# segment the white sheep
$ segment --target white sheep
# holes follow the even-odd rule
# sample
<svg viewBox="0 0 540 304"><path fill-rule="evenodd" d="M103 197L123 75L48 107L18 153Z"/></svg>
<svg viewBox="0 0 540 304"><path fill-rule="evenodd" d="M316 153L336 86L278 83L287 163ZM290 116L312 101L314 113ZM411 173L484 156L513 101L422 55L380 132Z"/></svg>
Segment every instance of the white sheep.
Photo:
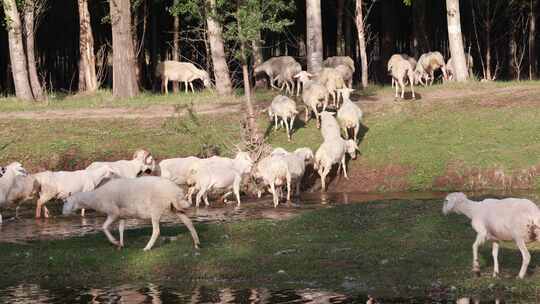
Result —
<svg viewBox="0 0 540 304"><path fill-rule="evenodd" d="M114 169L108 166L101 166L94 169L89 169L74 171L56 171L58 172L47 171L41 172L33 175L36 180L39 184L40 188L39 198L37 202L36 211L36 218L40 218L42 209L43 209L45 218L49 218L49 210L43 205L47 202L54 198L63 199L75 193L81 192L85 192L93 190L104 180L119 175Z"/></svg>
<svg viewBox="0 0 540 304"><path fill-rule="evenodd" d="M398 62L401 60L405 60L409 61L414 70L415 66L416 68L417 63L416 59L406 54L395 54L390 57L390 58L387 64L387 70L391 76L391 68L393 64ZM391 84L392 88L397 84L393 77L391 79Z"/></svg>
<svg viewBox="0 0 540 304"><path fill-rule="evenodd" d="M340 72L333 68L323 68L317 73L316 78L317 82L325 86L329 93L332 98L334 104L337 108L339 106L339 102L337 93L337 89L341 89L346 87L345 82Z"/></svg>
<svg viewBox="0 0 540 304"><path fill-rule="evenodd" d="M300 96L300 87L296 82L294 76L298 73L302 71L302 67L297 61L286 66L283 70L281 70L275 79L278 83L280 90L281 91L285 90L286 94L294 95L295 87L296 85L296 96Z"/></svg>
<svg viewBox="0 0 540 304"><path fill-rule="evenodd" d="M341 131L341 129L338 122L334 116L335 114L330 112L324 111L320 114L321 124L321 134L323 138L323 140L329 140L335 138L340 138L341 136L340 129Z"/></svg>
<svg viewBox="0 0 540 304"><path fill-rule="evenodd" d="M306 147L302 148L298 148L293 153L289 152L282 148L277 148L272 151L271 156L282 155L287 163L288 169L291 176L292 181L295 185L296 195L300 195L300 188L302 180L306 170L306 166L312 162L314 158L313 151L309 148Z"/></svg>
<svg viewBox="0 0 540 304"><path fill-rule="evenodd" d="M191 205L186 201L183 190L171 181L160 177L150 176L146 176L139 178L123 178L115 179L92 191L78 193L68 197L65 201L62 214L67 215L78 209L85 208L92 209L108 215L102 227L109 241L116 246L123 247L124 243L123 235L125 224L125 220L130 218L151 219L153 230L151 237L143 251L151 250L160 233L160 220L163 214L174 207L175 213L186 226L191 234L196 249L200 243L197 233L191 221L183 212ZM109 226L119 219L119 241L110 233Z"/></svg>
<svg viewBox="0 0 540 304"><path fill-rule="evenodd" d="M443 81L448 79L446 71L446 66L444 58L440 52L437 51L433 52L429 52L422 55L420 57L415 68L415 82L419 82L423 85L426 86L429 80L430 81L429 85L432 85L434 80L434 72L439 69L441 69L443 76Z"/></svg>
<svg viewBox="0 0 540 304"><path fill-rule="evenodd" d="M258 162L254 171L253 176L258 184L262 183L270 188L270 192L272 193L274 206L276 208L279 203L279 196L276 187L286 186L287 196L287 201L290 201L290 193L292 177L286 160L284 155L278 154L274 154L262 159Z"/></svg>
<svg viewBox="0 0 540 304"><path fill-rule="evenodd" d="M329 57L323 61L323 66L325 67L329 67L334 68L340 65L344 65L350 68L350 70L354 73L355 69L355 65L353 60L351 57L347 56L332 56L334 57Z"/></svg>
<svg viewBox="0 0 540 304"><path fill-rule="evenodd" d="M310 117L311 112L315 113L317 128L320 128L320 119L318 109L319 106L322 106L322 111L324 111L328 105L328 91L325 86L311 79L315 76L305 71L302 71L294 76L303 87L302 94L302 99L304 103L305 107L305 122L307 123Z"/></svg>
<svg viewBox="0 0 540 304"><path fill-rule="evenodd" d="M478 247L486 241L492 241L492 254L494 262L493 277L498 276L499 272L498 253L500 241L508 241L513 240L516 244L520 251L523 259L521 268L518 275L521 280L525 276L530 259L530 255L527 249L526 244L530 242L538 241L540 234L540 208L530 200L517 198L495 199L488 199L478 202L469 200L465 194L461 193L452 193L446 196L443 208L443 212L445 215L452 212L466 215L471 221L472 227L477 233L476 239L473 245L473 272L480 274L480 267L478 259Z"/></svg>
<svg viewBox="0 0 540 304"><path fill-rule="evenodd" d="M349 130L353 129L353 138L356 142L358 139L358 135L360 126L360 122L363 116L363 113L359 107L350 100L350 93L355 90L351 89L342 89L338 91L343 97L343 103L337 113L337 118L340 123L342 128L346 135L346 138L349 138Z"/></svg>
<svg viewBox="0 0 540 304"><path fill-rule="evenodd" d="M17 184L17 180L21 177L27 177L27 172L24 168L21 163L17 162L13 162L5 167L0 167L0 206L5 205L11 204L16 200L14 196L15 194L18 195L19 191L15 190L14 192L14 187L19 187ZM0 213L0 225L2 222L2 217Z"/></svg>
<svg viewBox="0 0 540 304"><path fill-rule="evenodd" d="M351 88L352 88L354 71L349 68L348 66L344 65L339 65L334 68L340 75L345 82L346 87Z"/></svg>
<svg viewBox="0 0 540 304"><path fill-rule="evenodd" d="M261 74L259 73L264 73L268 76L270 81L270 85L272 89L280 89L279 87L275 86L276 78L280 74L291 66L297 64L297 61L293 57L289 56L281 56L277 57L274 57L267 60L254 68L254 75ZM286 77L280 76L282 81L286 80Z"/></svg>
<svg viewBox="0 0 540 304"><path fill-rule="evenodd" d="M271 104L268 109L269 118L274 120L275 125L274 129L277 130L278 128L278 120L280 119L285 124L288 140L291 141L291 134L294 124L295 119L298 112L296 108L296 103L291 99L286 96L278 95L272 100Z"/></svg>
<svg viewBox="0 0 540 304"><path fill-rule="evenodd" d="M206 205L209 206L207 192L214 189L220 189L231 190L224 195L225 198L232 193L234 193L239 207L240 205L239 186L240 187L243 175L249 173L253 165L253 161L248 153L239 151L234 159L224 157L214 156L206 159L202 159L193 164L189 170L187 181L189 187L188 196L190 204L192 195L197 191L196 206L198 207L203 197Z"/></svg>
<svg viewBox="0 0 540 304"><path fill-rule="evenodd" d="M155 74L157 78L160 78L162 82L161 87L163 92L168 93L168 82L173 81L184 82L185 86L185 92L188 93L188 85L190 86L193 93L195 92L193 86L192 82L198 79L202 80L205 87L210 87L211 83L210 78L208 72L205 71L196 67L191 63L186 62L170 61L163 61L157 65Z"/></svg>
<svg viewBox="0 0 540 304"><path fill-rule="evenodd" d="M346 168L346 154L350 155L352 159L356 159L356 150L358 150L358 146L354 140L345 140L339 137L328 140L325 140L316 152L315 157L314 169L316 169L321 178L322 190L326 191L326 177L334 164L338 164L343 169L344 177L348 179Z"/></svg>
<svg viewBox="0 0 540 304"><path fill-rule="evenodd" d="M405 79L408 79L411 87L412 94L412 98L415 98L414 86L415 80L415 75L414 68L408 60L399 59L394 61L390 67L390 72L393 80L396 84L395 91L395 98L398 98L398 91L401 86L401 98L404 99L405 83Z"/></svg>
<svg viewBox="0 0 540 304"><path fill-rule="evenodd" d="M453 80L455 72L454 73L455 70L452 58L449 58L446 64L446 70L448 78L449 81ZM467 63L466 61L466 66L468 70L470 75L472 75L472 70L474 66L474 63L473 58L470 53L466 53Z"/></svg>
<svg viewBox="0 0 540 304"><path fill-rule="evenodd" d="M189 175L189 170L194 164L200 160L198 157L190 156L191 157L166 159L159 162L158 167L160 172L160 176L168 179L174 182L178 185L183 185L187 184L187 180Z"/></svg>

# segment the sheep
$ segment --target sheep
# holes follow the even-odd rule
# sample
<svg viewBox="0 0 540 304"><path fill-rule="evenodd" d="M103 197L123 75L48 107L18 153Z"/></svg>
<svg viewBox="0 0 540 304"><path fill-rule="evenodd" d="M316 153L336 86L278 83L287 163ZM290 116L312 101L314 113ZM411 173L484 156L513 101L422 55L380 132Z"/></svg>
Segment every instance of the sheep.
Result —
<svg viewBox="0 0 540 304"><path fill-rule="evenodd" d="M334 116L334 114L330 112L324 111L320 113L321 121L321 134L323 138L323 140L329 140L335 138L340 138L341 136L340 131L341 129L338 122Z"/></svg>
<svg viewBox="0 0 540 304"><path fill-rule="evenodd" d="M340 75L345 82L345 86L349 88L352 88L353 79L354 71L349 68L348 66L344 65L339 65L334 68Z"/></svg>
<svg viewBox="0 0 540 304"><path fill-rule="evenodd" d="M354 140L345 140L339 137L328 140L325 140L316 152L315 156L314 169L317 171L321 178L322 190L326 191L326 177L334 164L339 164L343 169L344 177L348 179L346 168L346 154L350 155L352 159L356 159L356 150L358 150L358 146Z"/></svg>
<svg viewBox="0 0 540 304"><path fill-rule="evenodd" d="M307 164L311 163L314 157L313 151L309 148L305 147L296 149L295 151L291 153L282 148L277 148L272 151L271 156L282 155L286 161L291 178L295 185L296 195L300 195L300 188L303 176L304 176Z"/></svg>
<svg viewBox="0 0 540 304"><path fill-rule="evenodd" d="M332 56L334 57L329 57L323 61L323 66L325 67L329 67L334 68L340 65L344 65L350 68L350 69L354 74L355 70L355 66L354 62L352 58L348 56Z"/></svg>
<svg viewBox="0 0 540 304"><path fill-rule="evenodd" d="M160 233L160 220L163 214L172 207L177 210L176 214L189 230L194 243L194 247L198 248L200 244L197 233L191 221L184 212L189 206L181 189L171 181L160 177L150 176L146 176L138 178L121 178L113 180L93 191L77 193L65 199L62 213L69 216L73 211L83 208L89 208L107 214L107 218L103 224L102 228L109 241L120 248L124 247L124 240L123 235L126 218L151 219L153 228L152 235L143 251L147 251L152 248ZM119 219L119 241L110 233L109 226Z"/></svg>
<svg viewBox="0 0 540 304"><path fill-rule="evenodd" d="M415 66L416 68L417 63L416 59L406 54L395 54L390 57L390 58L387 64L387 70L390 74L391 76L391 68L393 64L398 62L401 60L405 60L409 61L414 70ZM391 80L391 84L392 88L397 84L392 76Z"/></svg>
<svg viewBox="0 0 540 304"><path fill-rule="evenodd" d="M434 72L439 69L441 69L443 76L443 81L447 80L446 66L445 63L444 58L440 52L437 51L433 52L429 52L422 55L420 57L415 68L415 81L420 83L425 86L427 85L427 81L430 80L429 85L432 85L434 80ZM423 82L425 79L426 83Z"/></svg>
<svg viewBox="0 0 540 304"><path fill-rule="evenodd" d="M107 166L113 169L117 173L118 177L130 178L134 178L144 173L149 171L151 172L155 170L155 161L152 155L148 151L141 149L135 151L133 155L132 160L122 160L111 162L93 162L85 169L90 170L95 169L103 166ZM85 217L85 210L81 208L81 216ZM103 180L104 183L108 180Z"/></svg>
<svg viewBox="0 0 540 304"><path fill-rule="evenodd" d="M404 81L407 78L410 84L412 93L412 98L415 98L414 86L415 78L413 67L409 61L402 59L398 59L393 62L390 67L390 71L392 76L393 82L396 82L395 93L395 98L398 98L398 89L399 91L398 83L401 88L401 99L405 98L404 97L405 84Z"/></svg>
<svg viewBox="0 0 540 304"><path fill-rule="evenodd" d="M14 179L12 186L9 190L7 196L7 204L11 205L16 204L17 206L15 210L15 218L18 218L18 214L19 204L26 201L34 199L39 193L40 189L39 184L33 176L29 175L24 176L20 175L16 175ZM0 217L0 224L1 222L1 215Z"/></svg>
<svg viewBox="0 0 540 304"><path fill-rule="evenodd" d="M202 159L192 165L189 170L187 181L189 188L188 197L190 204L192 195L197 191L196 204L197 208L203 197L206 205L209 205L207 196L207 192L213 189L223 189L232 190L232 192L228 192L224 195L225 199L229 194L234 193L237 199L238 207L240 206L239 189L243 175L249 173L254 163L248 153L239 151L234 159L222 157L214 156L206 159Z"/></svg>
<svg viewBox="0 0 540 304"><path fill-rule="evenodd" d="M58 172L47 171L41 172L33 175L36 180L39 184L40 188L39 198L37 202L35 218L40 218L42 209L43 207L44 215L47 219L49 216L49 211L44 205L45 203L54 198L63 199L77 192L85 192L93 190L104 180L116 176L120 175L115 169L108 166L101 166L94 169L89 169L74 171L56 171Z"/></svg>
<svg viewBox="0 0 540 304"><path fill-rule="evenodd" d="M188 177L190 168L197 162L202 159L197 157L191 156L184 158L175 158L162 160L158 165L161 177L166 178L174 182L178 185L183 185L187 184Z"/></svg>
<svg viewBox="0 0 540 304"><path fill-rule="evenodd" d="M277 130L278 128L278 119L280 118L285 124L288 140L291 141L291 133L294 126L295 117L299 113L296 109L296 103L291 99L287 97L282 95L277 95L272 101L268 110L269 118L274 120L275 125L274 129Z"/></svg>
<svg viewBox="0 0 540 304"><path fill-rule="evenodd" d="M322 111L324 111L328 105L328 91L325 86L311 79L315 76L305 71L302 71L294 76L303 87L302 95L302 99L304 103L305 107L305 122L307 123L310 117L311 112L315 113L317 128L320 128L320 119L318 110L318 106L322 106Z"/></svg>
<svg viewBox="0 0 540 304"><path fill-rule="evenodd" d="M295 87L295 82L294 75L302 71L302 67L298 62L294 62L287 66L277 75L275 79L278 83L280 91L282 91L285 89L286 94L294 95ZM296 96L300 96L300 88L299 84L296 84Z"/></svg>
<svg viewBox="0 0 540 304"><path fill-rule="evenodd" d="M195 92L193 86L192 82L198 79L202 80L205 87L210 87L211 83L210 78L208 72L205 71L196 67L191 63L186 62L170 61L163 61L158 64L156 68L155 75L156 77L161 79L162 82L161 87L163 93L168 94L168 82L171 81L185 82L185 92L188 93L188 83L193 93Z"/></svg>
<svg viewBox="0 0 540 304"><path fill-rule="evenodd" d="M333 68L322 68L317 74L316 78L319 83L325 86L333 100L334 106L338 107L339 105L337 93L336 89L341 89L346 87L345 82L340 72Z"/></svg>
<svg viewBox="0 0 540 304"><path fill-rule="evenodd" d="M28 174L20 162L14 162L4 167L0 167L0 206L9 204L17 200L13 196L20 191L12 191L19 186L17 180L21 177L26 177ZM0 225L2 222L2 217L0 213Z"/></svg>
<svg viewBox="0 0 540 304"><path fill-rule="evenodd" d="M297 64L296 60L290 56L280 56L271 58L260 64L254 68L254 76L261 73L265 73L269 77L270 81L270 85L272 89L281 89L275 86L276 77L284 71L290 66ZM281 79L283 81L287 80L282 74Z"/></svg>
<svg viewBox="0 0 540 304"><path fill-rule="evenodd" d="M478 259L478 247L488 240L492 242L492 253L494 264L493 277L498 276L499 272L498 256L499 242L513 240L516 244L520 251L523 259L521 268L517 277L523 279L526 273L528 265L530 261L530 255L525 244L532 242L537 241L540 234L540 208L530 200L516 198L494 199L486 199L480 202L469 200L465 194L461 193L451 193L446 196L443 207L443 214L447 215L452 212L459 214L463 214L471 220L472 227L477 233L476 239L473 245L473 273L480 274L480 267Z"/></svg>
<svg viewBox="0 0 540 304"><path fill-rule="evenodd" d="M258 184L262 182L270 188L273 198L274 207L277 208L279 201L279 197L275 187L286 185L287 195L287 201L290 201L290 191L292 178L285 156L280 154L275 154L264 158L259 161L253 173L253 176Z"/></svg>
<svg viewBox="0 0 540 304"><path fill-rule="evenodd" d="M451 58L447 60L446 66L446 70L448 78L449 81L453 80L455 72L454 73L455 69L453 65L453 59ZM466 59L467 57L466 66L470 74L472 75L472 70L474 66L474 63L473 58L470 53L466 53Z"/></svg>
<svg viewBox="0 0 540 304"><path fill-rule="evenodd" d="M349 138L349 130L353 128L353 138L355 142L358 140L358 135L360 126L360 122L363 116L363 113L359 107L351 101L349 97L351 92L355 90L352 89L342 89L338 91L343 97L343 103L337 113L337 118L340 123L342 128L346 135L346 138Z"/></svg>

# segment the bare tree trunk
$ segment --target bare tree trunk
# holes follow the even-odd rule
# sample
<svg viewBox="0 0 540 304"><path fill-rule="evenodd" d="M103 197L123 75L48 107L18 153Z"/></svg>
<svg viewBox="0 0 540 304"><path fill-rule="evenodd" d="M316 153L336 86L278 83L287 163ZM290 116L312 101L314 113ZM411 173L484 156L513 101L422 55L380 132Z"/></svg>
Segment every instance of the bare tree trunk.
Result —
<svg viewBox="0 0 540 304"><path fill-rule="evenodd" d="M358 33L359 48L361 61L361 74L362 72L361 78L363 88L367 88L368 84L368 65L366 49L366 44L364 23L363 16L363 9L362 0L356 0L356 25Z"/></svg>
<svg viewBox="0 0 540 304"><path fill-rule="evenodd" d="M179 38L180 28L180 18L179 14L174 16L173 25L173 39L172 60L175 61L180 61L180 47L179 43L180 37ZM172 85L173 91L174 93L178 93L179 89L179 83L175 80ZM179 1L180 0L175 0L173 4L178 5Z"/></svg>
<svg viewBox="0 0 540 304"><path fill-rule="evenodd" d="M487 79L490 80L492 79L491 70L491 39L490 34L491 26L487 26L486 33L486 69L485 74Z"/></svg>
<svg viewBox="0 0 540 304"><path fill-rule="evenodd" d="M353 50L352 45L354 41L353 35L352 32L352 16L349 15L348 10L345 10L344 13L344 48L343 55L353 57Z"/></svg>
<svg viewBox="0 0 540 304"><path fill-rule="evenodd" d="M42 87L39 80L35 55L35 22L34 1L28 1L25 3L24 14L24 35L26 43L26 48L27 64L30 83L31 88L34 99L41 101L45 99Z"/></svg>
<svg viewBox="0 0 540 304"><path fill-rule="evenodd" d="M97 90L96 61L94 51L94 44L92 28L91 27L90 16L88 8L88 0L78 0L80 35L79 47L80 51L79 72L79 91L83 91L92 92Z"/></svg>
<svg viewBox="0 0 540 304"><path fill-rule="evenodd" d="M468 72L465 59L465 55L463 45L460 18L459 0L446 0L447 17L448 27L449 43L451 55L454 64L456 80L460 82L467 80L468 76Z"/></svg>
<svg viewBox="0 0 540 304"><path fill-rule="evenodd" d="M336 23L337 21L336 28L337 26L336 33L336 54L339 56L344 56L345 54L345 42L343 32L343 22L344 10L345 0L337 0L336 3Z"/></svg>
<svg viewBox="0 0 540 304"><path fill-rule="evenodd" d="M232 95L232 86L229 73L229 69L226 60L221 26L212 16L215 12L216 0L208 0L210 11L207 16L208 34L212 56L217 91L219 95Z"/></svg>
<svg viewBox="0 0 540 304"><path fill-rule="evenodd" d="M323 48L321 12L321 0L306 0L306 23L307 31L306 29L307 41L307 70L311 73L318 72L322 68L323 54Z"/></svg>
<svg viewBox="0 0 540 304"><path fill-rule="evenodd" d="M537 64L536 47L536 13L535 13L537 5L537 0L530 0L530 5L529 28L529 47L528 51L529 55L529 79L532 80L536 78L536 68Z"/></svg>
<svg viewBox="0 0 540 304"><path fill-rule="evenodd" d="M426 15L426 0L412 0L413 20L413 29L412 33L413 37L412 42L413 55L417 58L422 54L430 50L428 39L426 31L426 21L425 23Z"/></svg>
<svg viewBox="0 0 540 304"><path fill-rule="evenodd" d="M139 94L139 90L137 82L135 53L134 51L131 21L131 5L130 0L109 0L110 6L111 23L112 29L113 51L113 96L123 98L133 97Z"/></svg>
<svg viewBox="0 0 540 304"><path fill-rule="evenodd" d="M15 87L16 97L23 100L33 100L34 98L31 89L27 67L27 60L24 49L23 42L21 22L15 0L3 0L3 5L5 14L7 21L7 25L10 57L12 73Z"/></svg>
<svg viewBox="0 0 540 304"><path fill-rule="evenodd" d="M509 34L508 45L509 49L508 64L508 73L509 77L518 80L519 76L516 73L515 63L514 59L516 58L517 44L515 36L515 25L511 25L511 29L512 29Z"/></svg>

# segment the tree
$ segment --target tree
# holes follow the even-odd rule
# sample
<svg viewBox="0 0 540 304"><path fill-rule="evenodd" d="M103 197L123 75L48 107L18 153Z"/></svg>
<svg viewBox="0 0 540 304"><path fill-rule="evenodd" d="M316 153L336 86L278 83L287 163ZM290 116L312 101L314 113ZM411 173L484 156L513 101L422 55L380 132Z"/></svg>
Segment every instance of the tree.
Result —
<svg viewBox="0 0 540 304"><path fill-rule="evenodd" d="M358 34L359 48L361 60L361 78L363 88L367 88L368 84L368 61L366 49L366 43L364 22L363 13L363 7L362 0L356 0L356 25Z"/></svg>
<svg viewBox="0 0 540 304"><path fill-rule="evenodd" d="M180 30L180 18L179 14L173 14L173 38L172 59L174 61L180 61L180 36L179 38ZM179 83L175 81L174 83L173 81L173 93L177 93L179 89ZM179 0L174 0L174 6L178 6L179 2Z"/></svg>
<svg viewBox="0 0 540 304"><path fill-rule="evenodd" d="M468 76L468 72L466 64L461 29L460 17L459 0L446 0L446 4L448 28L448 32L450 51L454 66L456 80L460 82L467 80Z"/></svg>
<svg viewBox="0 0 540 304"><path fill-rule="evenodd" d="M131 21L131 4L130 0L109 0L112 32L113 48L113 96L121 98L126 98L133 97L139 94L136 72L136 62L133 41Z"/></svg>
<svg viewBox="0 0 540 304"><path fill-rule="evenodd" d="M323 46L321 12L321 0L306 0L306 31L307 59L307 70L311 73L318 72L322 68L323 56Z"/></svg>
<svg viewBox="0 0 540 304"><path fill-rule="evenodd" d="M16 98L29 101L34 99L30 84L28 71L26 54L24 49L22 33L22 29L20 17L15 0L3 0L3 5L6 18L6 22L8 34L9 50L12 72L15 88Z"/></svg>
<svg viewBox="0 0 540 304"><path fill-rule="evenodd" d="M79 20L79 48L80 52L79 67L79 91L93 92L97 90L96 61L94 51L94 42L92 29L90 19L90 14L88 8L88 0L78 0Z"/></svg>
<svg viewBox="0 0 540 304"><path fill-rule="evenodd" d="M536 67L537 63L536 48L536 16L537 0L530 0L530 5L529 28L529 79L532 80L536 77Z"/></svg>
<svg viewBox="0 0 540 304"><path fill-rule="evenodd" d="M232 95L232 86L229 73L229 69L226 60L223 39L221 24L215 19L217 15L216 0L207 0L209 11L207 15L208 37L210 44L213 65L217 91L219 95Z"/></svg>
<svg viewBox="0 0 540 304"><path fill-rule="evenodd" d="M26 0L24 4L23 14L24 16L24 29L25 47L27 62L28 76L30 81L30 85L34 99L38 101L46 99L40 83L37 71L37 65L35 55L35 33L37 26L37 21L45 6L45 1L41 0Z"/></svg>
<svg viewBox="0 0 540 304"><path fill-rule="evenodd" d="M336 0L336 54L339 56L344 56L345 54L345 42L343 30L343 20L344 12L345 0Z"/></svg>

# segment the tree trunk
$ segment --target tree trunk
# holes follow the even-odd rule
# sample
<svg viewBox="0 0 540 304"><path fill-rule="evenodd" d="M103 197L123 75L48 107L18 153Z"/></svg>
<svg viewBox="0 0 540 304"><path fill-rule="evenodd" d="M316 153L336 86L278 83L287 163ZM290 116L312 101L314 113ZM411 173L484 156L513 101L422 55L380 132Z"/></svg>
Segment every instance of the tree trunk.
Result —
<svg viewBox="0 0 540 304"><path fill-rule="evenodd" d="M466 81L468 77L468 72L465 59L465 55L463 45L460 18L459 0L446 0L447 17L448 27L448 31L450 51L454 66L456 80L460 82Z"/></svg>
<svg viewBox="0 0 540 304"><path fill-rule="evenodd" d="M88 0L78 0L80 35L79 47L80 51L79 70L79 91L83 91L92 92L97 90L96 61L94 51L94 47L93 32L92 32L90 16L88 8Z"/></svg>
<svg viewBox="0 0 540 304"><path fill-rule="evenodd" d="M430 50L429 43L426 30L427 30L425 21L426 17L426 0L413 0L412 3L413 18L412 19L413 24L412 39L412 50L413 55L417 58L422 54Z"/></svg>
<svg viewBox="0 0 540 304"><path fill-rule="evenodd" d="M109 0L112 31L113 49L113 96L120 98L127 98L137 96L139 91L136 74L136 64L134 48L132 36L131 17L131 5L130 0Z"/></svg>
<svg viewBox="0 0 540 304"><path fill-rule="evenodd" d="M40 101L45 99L42 87L39 80L35 55L35 24L34 1L28 1L25 5L24 12L24 30L25 34L27 63L29 77L32 93L35 99Z"/></svg>
<svg viewBox="0 0 540 304"><path fill-rule="evenodd" d="M179 14L174 16L173 25L173 39L172 60L175 61L180 61L180 46L179 42L180 36L179 38L180 28L180 18ZM173 91L174 93L178 93L179 89L179 83L175 80L172 85ZM175 0L174 3L175 7L177 4L178 6L179 0Z"/></svg>
<svg viewBox="0 0 540 304"><path fill-rule="evenodd" d="M344 10L344 28L343 32L344 36L344 56L348 56L353 57L353 50L352 45L354 41L352 30L352 17L353 16L349 15L348 10Z"/></svg>
<svg viewBox="0 0 540 304"><path fill-rule="evenodd" d="M491 26L487 26L486 29L486 65L485 78L488 80L492 80L491 67L491 41L490 36Z"/></svg>
<svg viewBox="0 0 540 304"><path fill-rule="evenodd" d="M363 88L367 88L368 84L368 66L366 48L365 32L363 16L363 9L362 0L356 0L356 25L358 33L359 48L361 61L361 79Z"/></svg>
<svg viewBox="0 0 540 304"><path fill-rule="evenodd" d="M7 24L9 47L11 66L15 89L16 98L29 101L34 99L31 89L27 67L27 60L24 49L23 42L21 22L15 0L3 0L3 4L5 15L7 20Z"/></svg>
<svg viewBox="0 0 540 304"><path fill-rule="evenodd" d="M339 56L344 56L345 54L345 43L343 31L343 24L344 8L345 0L337 0L336 3L336 28L337 26L336 33L336 54Z"/></svg>
<svg viewBox="0 0 540 304"><path fill-rule="evenodd" d="M323 54L322 24L321 18L321 0L306 0L306 28L307 42L306 40L307 48L307 70L311 73L316 73L322 68Z"/></svg>
<svg viewBox="0 0 540 304"><path fill-rule="evenodd" d="M530 5L529 28L529 46L528 50L529 60L529 79L532 80L536 78L536 68L537 64L536 49L536 13L535 13L537 5L537 0L530 0Z"/></svg>
<svg viewBox="0 0 540 304"><path fill-rule="evenodd" d="M219 95L232 95L232 86L229 73L229 69L226 60L221 25L212 16L215 12L216 0L208 0L210 11L207 16L208 34L210 44L217 91Z"/></svg>
<svg viewBox="0 0 540 304"><path fill-rule="evenodd" d="M515 61L517 49L517 44L516 40L515 35L516 28L515 25L510 25L512 29L510 32L508 42L509 42L508 49L509 47L508 64L508 76L509 78L513 78L517 80L519 80L519 76L515 74L517 70L515 65L516 63Z"/></svg>

